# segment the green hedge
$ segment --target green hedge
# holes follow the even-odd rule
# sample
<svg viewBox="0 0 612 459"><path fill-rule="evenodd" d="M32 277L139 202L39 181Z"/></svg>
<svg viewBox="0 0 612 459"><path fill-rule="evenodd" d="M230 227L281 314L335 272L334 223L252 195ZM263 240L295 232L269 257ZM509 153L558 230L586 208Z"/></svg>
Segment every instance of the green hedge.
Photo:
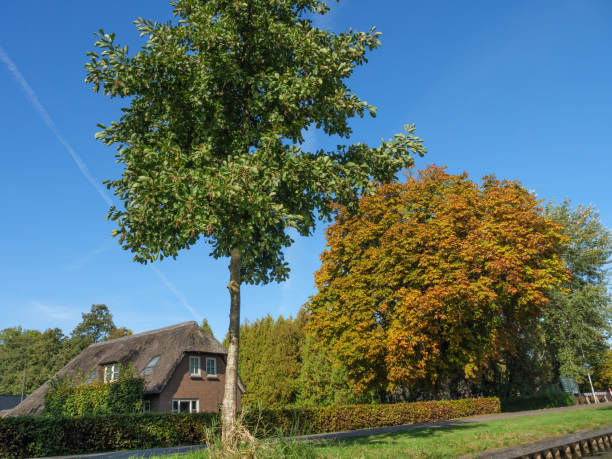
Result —
<svg viewBox="0 0 612 459"><path fill-rule="evenodd" d="M57 418L41 416L31 417L9 417L0 419L0 457L5 458L37 457L53 455L63 455L129 449L140 449L204 443L204 432L206 427L218 423L218 415L214 413L180 414L172 413L148 413L146 414L131 414Z"/></svg>
<svg viewBox="0 0 612 459"><path fill-rule="evenodd" d="M283 432L297 435L301 434L318 433L400 425L445 420L475 415L496 413L500 412L500 402L497 397L486 398L387 404L372 404L285 409L253 411L244 414L246 423L251 426L258 426L263 430L269 430L279 429Z"/></svg>
<svg viewBox="0 0 612 459"><path fill-rule="evenodd" d="M79 385L73 380L68 378L52 380L52 387L45 396L45 414L55 417L65 416L74 417L97 415L137 413L142 411L143 387L144 382L142 378L131 376L130 372L124 371L118 381L106 384L85 384Z"/></svg>
<svg viewBox="0 0 612 459"><path fill-rule="evenodd" d="M204 443L206 427L219 425L218 413L179 414L173 413L148 413L144 414L125 414L81 417L17 417L0 419L0 457L32 457L54 455L88 453L126 449L139 449ZM278 434L280 430L285 433L302 434L398 425L443 420L474 415L500 412L500 401L495 398L446 401L328 407L249 411L243 413L243 421L257 433Z"/></svg>
<svg viewBox="0 0 612 459"><path fill-rule="evenodd" d="M531 410L549 408L571 406L575 404L574 398L571 394L558 390L545 390L526 396L502 400L501 407L503 412L509 412Z"/></svg>

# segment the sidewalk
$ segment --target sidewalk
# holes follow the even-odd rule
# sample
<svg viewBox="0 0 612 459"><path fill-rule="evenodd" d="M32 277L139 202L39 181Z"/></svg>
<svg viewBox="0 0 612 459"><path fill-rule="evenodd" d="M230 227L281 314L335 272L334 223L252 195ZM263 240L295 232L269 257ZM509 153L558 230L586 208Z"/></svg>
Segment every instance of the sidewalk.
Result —
<svg viewBox="0 0 612 459"><path fill-rule="evenodd" d="M566 411L593 409L604 406L612 406L612 402L597 404L578 405L567 407L555 408L476 416L444 421L430 422L397 426L383 427L328 433L305 435L295 437L296 440L310 442L334 439L341 439L372 435L394 433L423 428L436 428L481 422L498 419L504 419L545 414ZM106 459L123 459L160 456L160 455L181 454L204 449L206 445L195 445L193 446L186 446L150 449L144 450L132 450L69 456L58 456L47 459L72 459L83 458Z"/></svg>

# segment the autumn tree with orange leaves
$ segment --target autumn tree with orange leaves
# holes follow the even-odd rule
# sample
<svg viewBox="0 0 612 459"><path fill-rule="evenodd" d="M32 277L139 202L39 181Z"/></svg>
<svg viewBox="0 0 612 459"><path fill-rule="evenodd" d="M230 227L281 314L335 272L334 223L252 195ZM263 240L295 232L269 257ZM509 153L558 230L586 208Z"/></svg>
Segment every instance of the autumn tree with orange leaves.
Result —
<svg viewBox="0 0 612 459"><path fill-rule="evenodd" d="M436 397L444 396L450 377L459 374L467 380L477 379L485 372L487 363L512 350L522 328L540 316L547 304L546 293L568 276L559 254L566 242L559 225L542 217L539 201L518 182L497 180L494 176L484 177L480 185L468 179L467 174L451 175L443 168L431 166L405 182L381 185L373 196L361 198L357 214L352 215L341 207L335 223L327 229L327 248L321 256L322 266L315 276L318 291L309 305L311 316L309 327L322 343L330 347L347 368L359 392L376 388L388 390L415 385L428 386Z"/></svg>

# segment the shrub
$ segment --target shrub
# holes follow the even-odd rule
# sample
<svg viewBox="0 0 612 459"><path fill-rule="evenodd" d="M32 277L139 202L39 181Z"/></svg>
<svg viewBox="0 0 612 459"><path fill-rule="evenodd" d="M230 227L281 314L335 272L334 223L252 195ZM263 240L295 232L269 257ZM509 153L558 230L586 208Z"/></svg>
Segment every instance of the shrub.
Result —
<svg viewBox="0 0 612 459"><path fill-rule="evenodd" d="M142 410L143 388L143 379L132 376L132 372L127 367L125 371L121 371L119 381L107 384L85 384L77 385L75 380L68 378L60 378L52 380L52 386L45 396L45 413L53 417L64 416L72 417L98 415L126 413L137 413Z"/></svg>
<svg viewBox="0 0 612 459"><path fill-rule="evenodd" d="M285 433L299 434L318 433L409 424L445 420L475 415L496 413L500 412L500 402L497 397L487 398L388 404L373 404L338 406L292 408L272 410L254 410L245 414L245 422L253 428L259 430L259 434L279 429Z"/></svg>
<svg viewBox="0 0 612 459"><path fill-rule="evenodd" d="M175 413L140 413L76 417L53 417L47 416L25 417L9 417L0 419L0 457L34 457L107 451L123 449L140 449L204 443L210 438L211 429L215 430L219 424L218 413L179 414ZM335 407L299 408L273 410L245 411L242 417L243 423L258 435L280 435L284 433L303 434L388 426L443 420L481 414L497 413L500 409L499 399L495 398L389 404L353 405ZM274 448L288 448L293 446L282 443L274 444Z"/></svg>
<svg viewBox="0 0 612 459"><path fill-rule="evenodd" d="M0 419L0 458L35 457L128 449L139 449L204 443L205 439L205 428L218 425L218 413L181 414L173 413L148 413L146 414L125 414L78 417L50 417L46 416L24 417L9 417Z"/></svg>
<svg viewBox="0 0 612 459"><path fill-rule="evenodd" d="M575 401L573 395L557 389L548 389L530 395L502 400L501 407L503 412L509 412L540 409L569 406L575 405Z"/></svg>

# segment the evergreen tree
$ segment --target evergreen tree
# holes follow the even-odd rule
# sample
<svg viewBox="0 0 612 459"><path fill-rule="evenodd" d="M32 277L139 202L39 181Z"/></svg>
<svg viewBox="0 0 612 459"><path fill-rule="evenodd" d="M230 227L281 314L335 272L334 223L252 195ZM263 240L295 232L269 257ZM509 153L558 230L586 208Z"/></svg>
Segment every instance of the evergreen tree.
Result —
<svg viewBox="0 0 612 459"><path fill-rule="evenodd" d="M295 403L299 389L299 377L301 369L301 349L303 341L302 325L299 319L279 317L276 321L269 315L251 323L247 322L243 323L240 330L242 345L239 364L239 374L248 391L244 399L245 404L258 405L270 408L281 407Z"/></svg>
<svg viewBox="0 0 612 459"><path fill-rule="evenodd" d="M354 386L350 381L346 370L338 360L334 358L329 349L325 349L312 335L305 335L301 352L302 363L298 383L298 391L296 403L301 406L311 406L342 405L367 401L369 397L355 394Z"/></svg>
<svg viewBox="0 0 612 459"><path fill-rule="evenodd" d="M206 318L203 318L201 328L202 326L202 329L214 336L212 329L209 324Z"/></svg>

